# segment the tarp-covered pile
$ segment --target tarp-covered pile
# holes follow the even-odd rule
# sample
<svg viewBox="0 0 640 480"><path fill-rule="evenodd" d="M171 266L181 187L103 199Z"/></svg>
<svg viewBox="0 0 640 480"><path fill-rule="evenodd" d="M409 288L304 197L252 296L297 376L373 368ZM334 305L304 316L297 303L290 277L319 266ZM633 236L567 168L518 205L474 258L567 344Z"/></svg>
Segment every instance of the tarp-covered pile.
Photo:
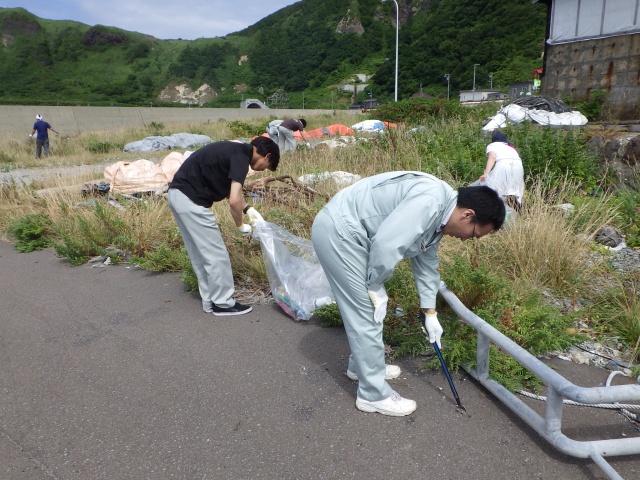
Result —
<svg viewBox="0 0 640 480"><path fill-rule="evenodd" d="M192 153L188 151L183 154L179 152L172 152L164 158L160 165L145 159L137 160L133 162L118 161L104 168L104 178L110 185L110 189L112 193L129 194L160 191L171 182L175 174L183 162Z"/></svg>
<svg viewBox="0 0 640 480"><path fill-rule="evenodd" d="M495 116L491 117L483 128L483 131L492 131L498 128L504 128L509 124L520 123L524 121L531 121L538 124L549 126L578 126L585 125L588 121L586 117L576 110L572 110L563 101L548 98L543 96L525 96L517 99L499 109Z"/></svg>
<svg viewBox="0 0 640 480"><path fill-rule="evenodd" d="M211 138L205 135L201 135L186 133L179 133L168 136L151 136L144 139L126 144L124 148L124 152L147 152L165 149L186 148L190 148L198 146L206 145L212 142Z"/></svg>
<svg viewBox="0 0 640 480"><path fill-rule="evenodd" d="M321 138L325 136L337 136L354 135L354 130L345 125L339 124L333 124L328 126L314 129L313 130L305 131L306 135L311 138ZM301 133L297 131L293 133L297 140L302 140Z"/></svg>
<svg viewBox="0 0 640 480"><path fill-rule="evenodd" d="M352 128L353 130L361 132L380 132L384 131L385 126L383 122L379 120L366 120L353 125Z"/></svg>

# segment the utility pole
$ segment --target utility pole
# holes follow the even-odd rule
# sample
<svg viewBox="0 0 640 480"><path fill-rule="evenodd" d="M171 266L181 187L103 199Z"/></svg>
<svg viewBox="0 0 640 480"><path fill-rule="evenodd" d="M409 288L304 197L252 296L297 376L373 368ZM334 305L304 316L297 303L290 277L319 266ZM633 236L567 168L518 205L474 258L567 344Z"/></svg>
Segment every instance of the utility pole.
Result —
<svg viewBox="0 0 640 480"><path fill-rule="evenodd" d="M397 102L398 100L398 52L399 30L399 9L398 4L396 0L381 0L382 4L383 3L391 1L395 4L396 10L396 33L395 56L395 86L394 101Z"/></svg>
<svg viewBox="0 0 640 480"><path fill-rule="evenodd" d="M449 100L450 94L450 74L445 74L444 77L447 81L447 100Z"/></svg>
<svg viewBox="0 0 640 480"><path fill-rule="evenodd" d="M476 67L480 65L481 64L474 64L473 69L473 86L472 90L475 91L476 89ZM475 98L474 99L475 101Z"/></svg>

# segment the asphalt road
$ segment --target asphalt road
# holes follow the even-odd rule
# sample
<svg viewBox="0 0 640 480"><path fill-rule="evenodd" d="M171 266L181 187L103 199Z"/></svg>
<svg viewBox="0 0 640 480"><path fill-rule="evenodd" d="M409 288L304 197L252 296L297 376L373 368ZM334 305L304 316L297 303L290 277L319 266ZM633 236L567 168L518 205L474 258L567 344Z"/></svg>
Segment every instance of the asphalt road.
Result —
<svg viewBox="0 0 640 480"><path fill-rule="evenodd" d="M272 305L257 305L252 313L239 317L222 318L202 313L199 300L185 290L176 274L153 274L123 265L96 268L68 266L50 251L20 254L9 244L0 241L0 480L79 479L466 479L600 479L606 477L591 461L561 455L463 372L453 377L468 415L457 413L445 378L440 371L422 371L419 359L402 360L403 375L392 383L400 394L416 400L419 408L410 417L394 418L355 410L356 385L344 375L348 345L343 329L321 327L315 320L296 324ZM567 406L564 421L573 439L598 438L602 435L639 436L638 428L615 412ZM639 456L608 459L625 479L640 478ZM603 384L608 373L597 369L581 370L565 361L559 369L588 382Z"/></svg>

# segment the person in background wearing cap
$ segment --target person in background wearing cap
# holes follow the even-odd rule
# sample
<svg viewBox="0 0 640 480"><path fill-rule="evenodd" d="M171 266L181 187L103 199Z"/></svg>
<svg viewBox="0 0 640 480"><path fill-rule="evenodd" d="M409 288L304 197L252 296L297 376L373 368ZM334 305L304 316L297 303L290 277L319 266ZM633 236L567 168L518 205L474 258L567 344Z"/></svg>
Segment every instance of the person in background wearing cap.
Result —
<svg viewBox="0 0 640 480"><path fill-rule="evenodd" d="M306 127L307 123L305 119L286 119L277 126L277 140L281 152L290 151L295 151L297 145L294 133L295 131L299 131L301 136L306 142L306 146L310 147L309 138L305 135L304 128Z"/></svg>
<svg viewBox="0 0 640 480"><path fill-rule="evenodd" d="M363 179L338 192L316 216L312 229L312 242L319 261L327 277L343 320L351 353L345 375L358 382L356 409L393 416L409 416L416 408L416 401L401 397L386 381L401 375L399 366L385 364L385 347L383 341L383 322L386 316L388 299L384 284L392 275L397 264L404 258L409 258L419 298L422 324L429 335L429 342L439 344L443 331L435 310L437 294L440 282L438 248L444 234L463 240L479 238L503 227L506 206L495 191L487 186L463 187L456 191L442 180L422 172L400 171L384 173Z"/></svg>
<svg viewBox="0 0 640 480"><path fill-rule="evenodd" d="M250 168L255 171L276 170L280 157L278 145L269 138L258 136L248 144L232 141L213 142L195 151L181 165L171 181L168 192L168 204L178 226L197 279L204 312L218 316L239 315L250 312L253 307L237 303L233 297L235 290L230 258L221 234L216 217L210 209L213 203L228 199L230 207L230 212L239 233L245 236L251 236L252 226L243 222L243 214L248 216L250 224L263 220L262 216L244 200L243 185Z"/></svg>
<svg viewBox="0 0 640 480"><path fill-rule="evenodd" d="M512 208L518 210L522 204L522 200L525 190L523 165L517 149L512 144L508 143L506 135L499 131L493 133L491 142L486 148L486 155L487 159L484 172L479 178L479 184L486 185L498 192L501 198Z"/></svg>
<svg viewBox="0 0 640 480"><path fill-rule="evenodd" d="M36 117L36 122L34 123L32 131L29 137L33 137L37 131L36 142L36 159L40 159L43 148L44 150L45 157L49 157L50 153L49 146L49 142L48 131L49 129L58 134L58 132L54 130L48 122L44 121L42 115L37 114Z"/></svg>

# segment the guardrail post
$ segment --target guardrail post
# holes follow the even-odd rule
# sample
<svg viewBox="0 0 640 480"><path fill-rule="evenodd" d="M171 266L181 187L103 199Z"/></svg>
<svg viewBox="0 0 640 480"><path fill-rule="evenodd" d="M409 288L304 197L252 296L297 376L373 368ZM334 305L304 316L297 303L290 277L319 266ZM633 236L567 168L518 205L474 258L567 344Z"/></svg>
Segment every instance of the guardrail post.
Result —
<svg viewBox="0 0 640 480"><path fill-rule="evenodd" d="M477 346L476 361L477 365L475 369L479 379L487 379L489 374L490 352L490 342L488 337L478 331L477 334Z"/></svg>
<svg viewBox="0 0 640 480"><path fill-rule="evenodd" d="M562 418L563 398L554 387L549 386L547 396L547 400L545 418L545 433L549 435L561 432Z"/></svg>

